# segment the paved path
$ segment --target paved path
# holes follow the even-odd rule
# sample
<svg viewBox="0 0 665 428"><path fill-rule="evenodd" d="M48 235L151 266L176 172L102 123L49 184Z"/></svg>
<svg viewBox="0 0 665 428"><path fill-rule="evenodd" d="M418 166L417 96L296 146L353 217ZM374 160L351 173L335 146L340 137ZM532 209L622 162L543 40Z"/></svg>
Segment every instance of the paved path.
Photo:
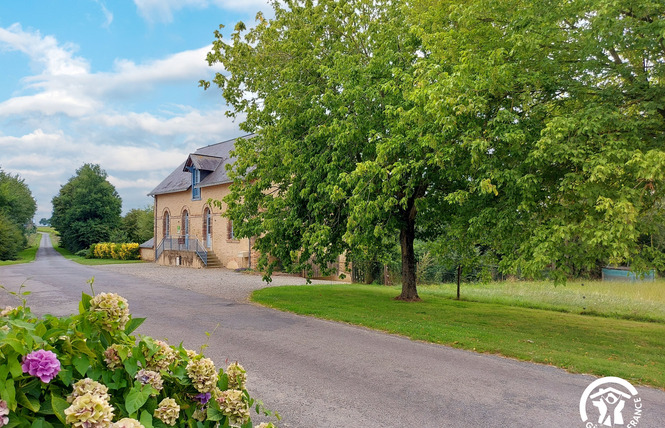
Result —
<svg viewBox="0 0 665 428"><path fill-rule="evenodd" d="M213 332L206 354L221 366L227 361L239 361L248 371L250 393L283 415L282 427L583 427L578 410L580 395L595 377L572 375L558 369L418 342L361 328L283 313L240 302L243 293L235 295L236 300L220 297L229 283L251 282L251 276L219 271L227 280L214 285L217 291L178 282L181 288L137 272L141 269L126 265L128 273L122 273L120 267L86 267L64 259L53 250L46 235L34 263L0 267L0 283L14 290L23 282L31 292L29 303L35 312L62 315L75 312L81 292L90 292L86 280L94 276L96 292L116 292L128 299L133 315L149 317L139 332L196 349L207 341L206 332ZM649 388L638 388L645 407L639 427L665 428L665 391ZM182 274L203 275L200 271L170 268L150 266L171 278ZM0 304L14 304L7 295L1 295ZM254 277L254 287L260 287L260 277Z"/></svg>

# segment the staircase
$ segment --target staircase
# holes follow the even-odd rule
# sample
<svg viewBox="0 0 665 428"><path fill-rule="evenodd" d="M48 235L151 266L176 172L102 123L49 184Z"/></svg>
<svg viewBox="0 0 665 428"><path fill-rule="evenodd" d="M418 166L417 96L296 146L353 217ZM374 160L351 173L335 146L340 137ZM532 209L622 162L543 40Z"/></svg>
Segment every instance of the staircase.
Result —
<svg viewBox="0 0 665 428"><path fill-rule="evenodd" d="M207 253L207 264L206 268L221 268L225 266L222 263L216 256L213 252L209 250Z"/></svg>

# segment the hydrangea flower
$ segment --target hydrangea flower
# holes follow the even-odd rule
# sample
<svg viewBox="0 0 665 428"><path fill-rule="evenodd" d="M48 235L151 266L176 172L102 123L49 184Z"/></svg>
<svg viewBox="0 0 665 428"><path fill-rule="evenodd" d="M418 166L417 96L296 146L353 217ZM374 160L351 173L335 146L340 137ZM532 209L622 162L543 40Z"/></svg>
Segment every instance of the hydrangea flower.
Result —
<svg viewBox="0 0 665 428"><path fill-rule="evenodd" d="M241 390L245 389L246 379L246 372L244 368L236 362L229 365L226 371L228 378L228 388Z"/></svg>
<svg viewBox="0 0 665 428"><path fill-rule="evenodd" d="M185 349L185 352L187 356L190 360L195 358L198 355L196 351L187 349Z"/></svg>
<svg viewBox="0 0 665 428"><path fill-rule="evenodd" d="M192 360L187 364L186 368L188 376L191 380L194 387L201 393L211 392L215 388L218 378L217 372L213 361L208 358L202 358L198 359Z"/></svg>
<svg viewBox="0 0 665 428"><path fill-rule="evenodd" d="M144 385L149 384L158 391L161 391L163 388L163 381L160 373L154 371L142 369L137 372L135 377L140 383Z"/></svg>
<svg viewBox="0 0 665 428"><path fill-rule="evenodd" d="M222 391L216 399L221 409L222 413L228 417L231 424L236 425L241 425L247 422L250 416L248 404L243 399L243 391L230 389L231 390Z"/></svg>
<svg viewBox="0 0 665 428"><path fill-rule="evenodd" d="M66 423L76 428L105 428L110 426L112 421L114 408L103 398L99 396L88 393L76 398L71 405L71 406L64 410L66 417Z"/></svg>
<svg viewBox="0 0 665 428"><path fill-rule="evenodd" d="M116 344L112 344L105 350L103 354L105 363L110 370L114 370L122 366L122 361L120 356L119 351L122 345Z"/></svg>
<svg viewBox="0 0 665 428"><path fill-rule="evenodd" d="M2 427L8 424L9 422L9 411L7 402L4 400L0 400L0 427Z"/></svg>
<svg viewBox="0 0 665 428"><path fill-rule="evenodd" d="M44 383L48 383L57 375L61 368L61 366L56 354L50 351L39 349L41 350L34 351L23 357L22 364L22 368L23 372L39 378Z"/></svg>
<svg viewBox="0 0 665 428"><path fill-rule="evenodd" d="M72 394L67 397L67 402L71 403L77 398L86 394L89 394L97 396L107 401L109 400L108 392L108 388L104 385L100 383L89 378L85 378L78 381L73 385L73 390Z"/></svg>
<svg viewBox="0 0 665 428"><path fill-rule="evenodd" d="M276 427L273 423L269 422L264 422L260 424L255 428L276 428Z"/></svg>
<svg viewBox="0 0 665 428"><path fill-rule="evenodd" d="M155 371L167 370L170 364L176 360L176 352L165 342L156 339L154 342L159 348L155 354L149 356L150 352L147 348L144 351L144 356L146 357L147 369Z"/></svg>
<svg viewBox="0 0 665 428"><path fill-rule="evenodd" d="M129 320L129 315L128 303L126 299L114 293L100 293L93 298L90 303L90 312L100 312L104 314L101 320L102 326L107 331L123 330Z"/></svg>
<svg viewBox="0 0 665 428"><path fill-rule="evenodd" d="M157 408L154 412L154 416L166 424L171 426L175 425L179 416L180 407L173 398L164 398L159 404Z"/></svg>
<svg viewBox="0 0 665 428"><path fill-rule="evenodd" d="M203 405L207 404L211 397L211 392L207 392L205 393L201 393L194 396L194 400L198 402Z"/></svg>
<svg viewBox="0 0 665 428"><path fill-rule="evenodd" d="M7 306L1 311L0 312L0 317L4 317L8 316L14 312L17 308L11 306Z"/></svg>
<svg viewBox="0 0 665 428"><path fill-rule="evenodd" d="M134 419L130 418L124 418L116 422L111 425L111 428L145 428L140 422Z"/></svg>

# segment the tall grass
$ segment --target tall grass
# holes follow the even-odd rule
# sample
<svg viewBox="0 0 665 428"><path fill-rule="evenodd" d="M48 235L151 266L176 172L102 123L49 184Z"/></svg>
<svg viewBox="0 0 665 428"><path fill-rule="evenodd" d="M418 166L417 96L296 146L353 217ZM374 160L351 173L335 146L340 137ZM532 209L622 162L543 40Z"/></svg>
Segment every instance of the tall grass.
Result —
<svg viewBox="0 0 665 428"><path fill-rule="evenodd" d="M564 285L555 285L549 282L505 281L501 282L461 284L461 296L462 300L501 304L581 314L591 314L610 317L665 323L665 280L660 279L652 282L632 282L570 281ZM456 294L456 284L440 284L438 285L419 285L418 290L421 295L433 295L454 298Z"/></svg>

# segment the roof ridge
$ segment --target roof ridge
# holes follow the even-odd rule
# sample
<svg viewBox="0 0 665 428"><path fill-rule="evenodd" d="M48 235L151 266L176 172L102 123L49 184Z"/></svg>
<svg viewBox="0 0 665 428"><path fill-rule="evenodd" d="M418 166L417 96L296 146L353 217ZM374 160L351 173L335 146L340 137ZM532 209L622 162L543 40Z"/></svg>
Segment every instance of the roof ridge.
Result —
<svg viewBox="0 0 665 428"><path fill-rule="evenodd" d="M245 139L254 135L256 135L254 133L250 133L238 137L227 140L221 142L215 143L205 146L199 148L196 150L199 150L210 147L236 141L239 139Z"/></svg>

